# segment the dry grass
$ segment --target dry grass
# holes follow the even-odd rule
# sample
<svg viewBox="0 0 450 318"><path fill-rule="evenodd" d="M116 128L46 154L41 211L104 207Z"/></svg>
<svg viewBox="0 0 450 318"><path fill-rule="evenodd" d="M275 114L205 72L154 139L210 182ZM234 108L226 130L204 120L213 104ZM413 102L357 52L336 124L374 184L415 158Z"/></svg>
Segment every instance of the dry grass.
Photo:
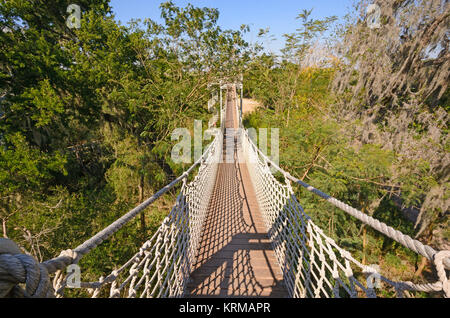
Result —
<svg viewBox="0 0 450 318"><path fill-rule="evenodd" d="M244 115L252 112L256 110L256 108L263 106L260 103L253 99L249 99L245 98L243 100L243 113Z"/></svg>

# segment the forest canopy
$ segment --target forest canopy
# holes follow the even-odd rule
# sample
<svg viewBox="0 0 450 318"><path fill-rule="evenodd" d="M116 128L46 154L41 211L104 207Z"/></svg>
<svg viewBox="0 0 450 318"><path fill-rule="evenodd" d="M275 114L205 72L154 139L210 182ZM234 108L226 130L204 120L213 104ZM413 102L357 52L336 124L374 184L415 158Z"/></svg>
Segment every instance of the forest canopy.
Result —
<svg viewBox="0 0 450 318"><path fill-rule="evenodd" d="M245 96L259 101L262 107L245 117L246 127L280 127L280 164L285 170L318 188L437 249L449 249L449 185L450 163L448 131L450 62L449 42L450 9L448 1L434 0L373 1L382 9L377 28L367 27L367 1L359 0L345 22L333 16L313 20L310 8L298 8L297 32L285 35L285 46L278 55L264 49L264 40L271 30L259 30L259 43L251 45L243 39L250 27L243 25L237 30L224 30L218 25L219 11L213 8L177 7L171 0L160 5L162 24L150 19L132 21L125 26L117 22L108 0L77 0L81 10L80 28L68 28L67 23L69 0L9 0L0 2L0 215L2 236L11 238L40 261L56 256L62 250L78 245L178 176L187 166L171 161L172 131L180 126L192 129L195 118L206 123L211 116L207 106L212 93L208 84L243 75ZM296 189L306 212L332 237L366 263L375 263L395 268L392 273L405 280L430 269L427 262L302 190ZM173 204L175 193L171 193L83 261L97 266L88 275L94 275L126 260L158 226Z"/></svg>

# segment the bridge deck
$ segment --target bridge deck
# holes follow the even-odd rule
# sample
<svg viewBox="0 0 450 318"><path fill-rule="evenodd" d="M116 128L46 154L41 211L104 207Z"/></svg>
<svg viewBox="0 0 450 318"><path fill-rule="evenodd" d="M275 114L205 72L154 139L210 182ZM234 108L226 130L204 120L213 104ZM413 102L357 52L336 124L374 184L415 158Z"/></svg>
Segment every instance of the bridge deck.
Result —
<svg viewBox="0 0 450 318"><path fill-rule="evenodd" d="M265 228L247 168L245 163L229 162L220 163L215 185L202 235L201 242L197 257L197 262L191 275L191 280L188 285L187 297L288 297L287 293L283 284L283 277L278 265ZM226 128L237 128L237 116L234 105L236 94L229 92L227 100ZM234 138L233 133L227 133L224 139L224 145L227 138ZM237 156L237 145L233 154Z"/></svg>

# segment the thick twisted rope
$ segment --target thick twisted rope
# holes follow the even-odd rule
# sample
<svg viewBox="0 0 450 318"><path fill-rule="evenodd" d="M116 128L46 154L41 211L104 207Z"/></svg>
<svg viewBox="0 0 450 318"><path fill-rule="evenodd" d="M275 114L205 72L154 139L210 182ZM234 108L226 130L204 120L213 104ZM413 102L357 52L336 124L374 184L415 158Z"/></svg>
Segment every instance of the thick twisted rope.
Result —
<svg viewBox="0 0 450 318"><path fill-rule="evenodd" d="M5 297L9 296L16 297L49 297L54 295L53 289L50 283L48 275L57 272L58 282L56 288L59 295L60 290L64 288L65 284L61 271L71 264L76 264L81 258L110 237L155 201L182 181L185 188L187 178L196 167L203 164L210 156L214 151L220 139L216 137L214 140L207 148L199 159L188 169L183 174L161 189L145 201L127 213L86 241L74 249L62 251L58 257L39 263L29 255L23 254L14 242L5 239L0 241L0 297ZM213 116L210 126L215 126L219 116ZM26 290L24 291L17 285L25 282Z"/></svg>
<svg viewBox="0 0 450 318"><path fill-rule="evenodd" d="M348 261L356 265L371 277L378 277L386 283L394 288L398 297L402 297L405 290L427 292L444 292L447 298L449 281L445 269L444 262L449 256L450 251L434 252L432 260L437 270L439 281L434 283L418 284L410 282L398 282L392 281L354 259L348 252L340 248L332 239L328 237L314 224L305 215L301 206L297 201L290 185L290 181L299 181L280 168L257 148L247 134L243 131L244 144L247 151L247 160L252 171L253 181L255 185L260 205L265 214L266 226L270 231L277 257L283 269L285 281L292 297L330 297L330 289L333 290L334 297L339 297L343 290L352 297L357 297L356 286L369 297L377 297L372 285L366 287L356 280L350 267ZM269 165L275 167L284 175L286 184L277 181L270 170ZM303 182L303 185L329 201L329 196ZM336 199L332 198L338 207L342 207ZM327 276L333 276L334 282L330 280ZM341 279L348 279L347 284ZM427 251L426 246L421 251ZM315 271L319 274L315 277ZM345 272L342 276L340 272Z"/></svg>
<svg viewBox="0 0 450 318"><path fill-rule="evenodd" d="M111 283L110 297L118 297L125 286L129 284L128 297L136 297L138 288L144 288L141 294L150 297L182 295L189 272L189 268L194 256L205 209L204 200L211 186L208 180L216 174L205 171L204 161L210 161L218 142L217 138L207 149L201 158L182 175L106 228L73 250L63 251L59 257L39 264L30 256L22 254L17 246L9 240L0 241L0 297L51 297L54 293L48 275L79 261L81 257L110 237L148 206L183 180L183 187L172 212L155 235L147 241L138 253L123 266L98 282L83 283L83 287L92 288L94 297L98 295L101 287L107 283ZM291 293L297 296L309 294L317 298L322 293L328 297L328 288L333 288L334 296L339 297L339 286L345 289L351 297L355 297L354 284L367 293L375 297L373 290L365 288L353 277L348 261L364 267L327 237L313 223L307 222L307 228L299 227L301 234L291 232L289 236L295 236L299 241L287 246L279 245L278 252L284 255L283 260L289 252L291 261L285 269L290 271L297 267L296 277L291 276L292 288ZM270 164L283 174L286 179L297 183L341 209L396 241L433 261L440 281L433 284L415 284L411 282L393 282L381 276L382 280L394 287L399 295L405 290L429 291L443 291L446 297L450 297L449 280L446 274L447 263L450 259L450 251L437 251L330 196L292 176L273 162L257 148L247 134L244 135L250 146L263 159L260 163L266 168ZM295 221L296 209L301 207L293 197L284 213L287 219L281 221L278 236L285 237L286 222ZM201 167L199 174L191 185L186 186L187 176L199 163ZM118 284L117 276L131 265L130 274L122 284ZM311 267L320 273L314 286L308 284L314 274ZM348 286L337 274L339 268L344 271L349 281ZM283 194L287 200L292 190L289 185L286 189L282 187L276 191L288 191ZM324 276L328 270L336 281L334 286L330 286L331 281ZM309 255L309 265L305 268L298 260L308 261L304 257ZM300 278L307 283L299 289L296 287ZM344 263L338 260L338 256L333 252L333 247L344 259ZM286 202L279 198L276 205L282 207ZM309 236L310 252L306 248L306 236ZM261 168L260 174L265 176L266 169ZM25 291L20 286L21 282L26 285ZM188 235L192 236L189 240L195 244L188 244ZM304 251L306 255L299 255L298 251ZM143 275L139 276L139 269L143 269ZM330 258L330 266L326 258ZM61 287L57 290L64 288L64 282Z"/></svg>
<svg viewBox="0 0 450 318"><path fill-rule="evenodd" d="M190 174L196 167L204 162L214 149L214 146L219 142L216 138L208 147L200 158L187 170L183 174L161 189L145 201L121 217L104 229L74 249L62 251L58 257L39 263L30 255L23 254L13 241L5 239L0 239L0 297L54 297L54 291L48 275L63 270L69 265L77 263L81 258L110 237L155 201L182 181L184 182ZM25 290L22 289L18 284L25 284Z"/></svg>
<svg viewBox="0 0 450 318"><path fill-rule="evenodd" d="M62 252L61 255L56 258L46 261L42 263L48 270L49 273L53 273L66 267L71 264L77 263L79 259L88 253L93 249L106 240L119 230L126 224L133 219L146 208L175 186L181 181L187 178L194 168L201 163L210 152L215 141L213 141L201 157L187 170L183 174L161 189L152 196L142 203L121 217L104 229L77 247L73 250L67 250Z"/></svg>
<svg viewBox="0 0 450 318"><path fill-rule="evenodd" d="M450 298L450 280L446 273L446 268L445 270L444 262L450 258L450 251L440 251L434 255L434 262L437 272L437 274L439 278L442 283L442 290L444 291L445 295L446 298Z"/></svg>
<svg viewBox="0 0 450 318"><path fill-rule="evenodd" d="M211 193L216 179L217 168L221 157L223 140L222 135L218 134L211 149L200 164L198 172L194 179L189 184L185 178L175 204L169 214L163 221L161 225L151 238L144 243L139 252L123 265L105 277L101 277L97 282L81 283L81 288L87 288L93 297L98 297L101 290L105 291L106 285L110 285L109 297L179 297L183 295L196 255ZM56 289L56 293L62 295L65 286L62 280Z"/></svg>
<svg viewBox="0 0 450 318"><path fill-rule="evenodd" d="M245 135L248 139L250 144L259 155L288 179L300 185L313 193L326 200L343 211L354 217L385 235L417 253L427 258L433 262L435 256L438 252L433 248L418 241L405 234L354 208L337 199L326 194L301 180L292 176L289 172L285 171L264 154L253 142L245 130ZM450 257L443 259L443 263L446 269L450 269Z"/></svg>
<svg viewBox="0 0 450 318"><path fill-rule="evenodd" d="M12 241L4 238L0 238L0 298L5 297L13 297L17 298L28 297L54 297L54 293L47 269L43 264L39 264L32 256L23 254L19 247ZM21 288L19 284L25 284L25 289Z"/></svg>

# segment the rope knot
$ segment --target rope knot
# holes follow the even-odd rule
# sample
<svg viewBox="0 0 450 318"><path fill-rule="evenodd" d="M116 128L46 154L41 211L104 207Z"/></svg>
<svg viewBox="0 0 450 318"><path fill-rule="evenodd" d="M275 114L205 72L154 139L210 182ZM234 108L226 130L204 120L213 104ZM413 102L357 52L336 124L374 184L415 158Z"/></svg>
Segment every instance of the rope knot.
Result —
<svg viewBox="0 0 450 318"><path fill-rule="evenodd" d="M446 250L444 250L436 253L433 257L433 261L435 265L438 277L442 284L442 289L446 298L450 298L450 281L449 277L448 277L445 269L444 260L450 257L450 251Z"/></svg>
<svg viewBox="0 0 450 318"><path fill-rule="evenodd" d="M73 250L69 249L62 251L59 256L62 257L67 257L72 259L73 260L73 264L77 263L79 259L79 257L78 253Z"/></svg>
<svg viewBox="0 0 450 318"><path fill-rule="evenodd" d="M54 297L54 291L48 273L47 269L44 265L37 262L32 256L22 253L19 247L11 240L4 238L0 238L0 297L34 297L38 298L45 297ZM20 284L24 284L24 290Z"/></svg>

